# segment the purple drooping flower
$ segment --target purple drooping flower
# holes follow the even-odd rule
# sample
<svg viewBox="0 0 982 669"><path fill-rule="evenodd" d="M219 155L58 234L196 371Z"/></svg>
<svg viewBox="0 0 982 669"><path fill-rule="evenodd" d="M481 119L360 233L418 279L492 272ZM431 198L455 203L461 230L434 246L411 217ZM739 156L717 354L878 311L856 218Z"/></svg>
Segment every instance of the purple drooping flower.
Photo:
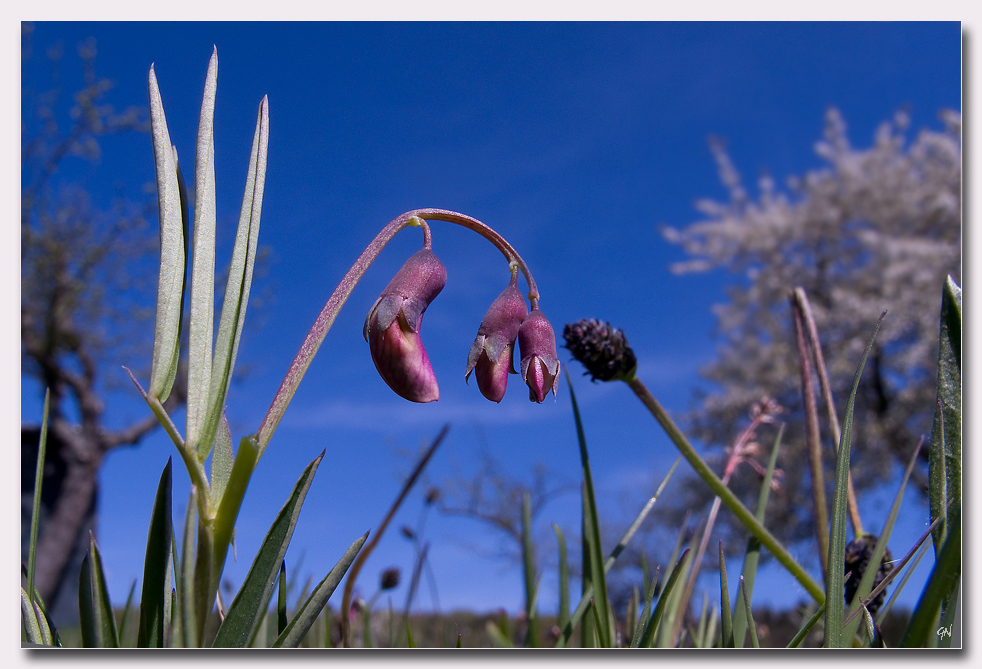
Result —
<svg viewBox="0 0 982 669"><path fill-rule="evenodd" d="M486 398L495 402L500 402L506 390L509 372L514 373L513 358L514 345L522 323L528 313L527 306L517 286L517 274L511 283L492 304L480 325L477 336L470 351L465 372L465 380L474 371L479 389Z"/></svg>
<svg viewBox="0 0 982 669"><path fill-rule="evenodd" d="M533 309L523 321L518 334L518 340L521 353L521 374L530 390L530 400L541 403L550 390L556 395L560 370L557 354L555 334L550 323L537 308Z"/></svg>
<svg viewBox="0 0 982 669"><path fill-rule="evenodd" d="M424 403L439 400L438 385L420 336L422 316L431 301L440 293L446 282L446 269L429 248L423 248L408 259L374 304L366 319L363 333L370 346L371 355L377 370L385 382L401 397L414 402Z"/></svg>

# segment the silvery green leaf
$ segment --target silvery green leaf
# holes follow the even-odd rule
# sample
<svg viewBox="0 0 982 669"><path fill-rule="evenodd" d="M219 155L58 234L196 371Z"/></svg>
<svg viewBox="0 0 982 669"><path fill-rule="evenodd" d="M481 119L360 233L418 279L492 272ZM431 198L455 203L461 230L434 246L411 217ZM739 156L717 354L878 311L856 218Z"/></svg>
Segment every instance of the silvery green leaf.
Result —
<svg viewBox="0 0 982 669"><path fill-rule="evenodd" d="M268 137L268 100L264 97L260 104L243 199L216 342L208 404L208 422L203 426L201 438L203 443L211 443L214 439L222 413L244 321L253 274L258 240L267 159Z"/></svg>
<svg viewBox="0 0 982 669"><path fill-rule="evenodd" d="M216 211L216 185L215 180L213 119L217 86L218 50L214 50L209 62L199 120L195 160L195 200L194 215L188 365L187 417L187 445L196 451L201 462L205 459L212 445L211 441L201 440L202 427L208 420L208 395L211 378L214 305Z"/></svg>
<svg viewBox="0 0 982 669"><path fill-rule="evenodd" d="M186 255L184 232L185 223L182 210L182 202L176 151L170 141L162 103L153 67L151 67L148 80L152 141L156 172L160 236L160 261L155 328L149 395L162 401L168 396L177 372L179 353L180 327L184 284Z"/></svg>

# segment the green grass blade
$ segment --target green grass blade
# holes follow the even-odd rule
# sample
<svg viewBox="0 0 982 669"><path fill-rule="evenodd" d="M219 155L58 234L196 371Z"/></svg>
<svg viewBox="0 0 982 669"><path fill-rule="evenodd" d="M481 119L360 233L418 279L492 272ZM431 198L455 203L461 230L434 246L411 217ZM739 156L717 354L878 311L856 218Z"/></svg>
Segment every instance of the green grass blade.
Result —
<svg viewBox="0 0 982 669"><path fill-rule="evenodd" d="M323 451L304 471L268 532L239 591L231 604L224 620L218 630L213 646L243 648L250 644L269 603L276 577L294 530L302 505L317 468L323 457Z"/></svg>
<svg viewBox="0 0 982 669"><path fill-rule="evenodd" d="M654 578L652 578L648 587L644 604L638 623L634 631L630 644L630 648L638 648L642 642L651 618L649 613L652 607L657 587L659 575L657 569Z"/></svg>
<svg viewBox="0 0 982 669"><path fill-rule="evenodd" d="M338 562L304 602L274 642L273 647L297 647L306 635L336 589L341 580L368 537L368 532L352 544Z"/></svg>
<svg viewBox="0 0 982 669"><path fill-rule="evenodd" d="M30 537L28 559L28 586L27 590L33 610L33 604L36 598L35 583L36 553L39 525L41 498L46 451L50 404L50 389L46 389L43 406L34 485Z"/></svg>
<svg viewBox="0 0 982 669"><path fill-rule="evenodd" d="M899 512L905 489L918 458L921 447L917 447L912 455L892 505L886 521L869 560L869 565L860 582L845 622L844 639L851 639L856 635L860 622L858 614L850 623L850 618L857 612L863 601L869 597L878 570L876 566L880 565Z"/></svg>
<svg viewBox="0 0 982 669"><path fill-rule="evenodd" d="M954 601L960 588L961 562L961 531L960 512L949 519L950 524L946 539L936 563L917 603L901 643L901 647L926 647L930 642L937 641L937 624L943 601Z"/></svg>
<svg viewBox="0 0 982 669"><path fill-rule="evenodd" d="M161 98L154 71L151 66L148 79L151 132L156 174L160 236L160 259L154 339L150 382L148 395L163 402L167 397L176 377L180 350L179 346L186 266L186 218L184 214L176 151L170 140Z"/></svg>
<svg viewBox="0 0 982 669"><path fill-rule="evenodd" d="M835 489L833 495L832 530L830 535L826 597L829 604L826 608L826 624L825 647L840 648L848 642L843 633L844 601L844 566L846 539L846 529L848 518L848 484L854 410L858 388L866 362L873 347L878 330L886 315L885 311L878 320L860 361L855 375L845 411L841 437L837 456Z"/></svg>
<svg viewBox="0 0 982 669"><path fill-rule="evenodd" d="M119 642L113 610L107 587L101 558L94 538L90 531L90 542L89 551L83 559L79 581L79 608L81 633L83 648L119 648Z"/></svg>
<svg viewBox="0 0 982 669"><path fill-rule="evenodd" d="M760 648L758 637L752 615L750 596L746 588L744 579L741 576L740 585L740 596L744 604L744 608L750 634L751 642L753 648Z"/></svg>
<svg viewBox="0 0 982 669"><path fill-rule="evenodd" d="M196 599L195 564L195 546L194 539L197 528L197 489L192 486L189 497L182 534L181 556L178 574L178 604L181 621L180 627L182 644L186 648L195 648L200 646L199 631L195 606Z"/></svg>
<svg viewBox="0 0 982 669"><path fill-rule="evenodd" d="M602 643L605 638L608 642L612 637L608 624L607 607L608 603L606 581L598 516L589 459L583 426L570 377L566 375L575 422L584 479L584 512L588 514L586 517L585 530L589 535L589 542L586 546L590 552L591 584L594 591L594 602L601 625L598 630Z"/></svg>
<svg viewBox="0 0 982 669"><path fill-rule="evenodd" d="M648 501L636 517L604 563L604 570L606 574L610 570L618 557L623 551L643 522L663 492L681 460L679 455L659 485L655 493ZM589 574L584 574L584 585L581 600L576 609L565 625L560 625L562 633L555 647L566 647L572 635L573 630L580 621L585 613L594 594ZM588 621L592 628L592 618L588 618L584 620L585 627ZM584 555L585 562L589 565L589 555Z"/></svg>
<svg viewBox="0 0 982 669"><path fill-rule="evenodd" d="M158 484L149 530L145 558L137 646L142 647L163 647L166 622L165 613L165 596L169 601L170 593L167 586L172 537L171 506L171 479L172 465L169 457Z"/></svg>
<svg viewBox="0 0 982 669"><path fill-rule="evenodd" d="M264 96L259 108L246 182L215 345L210 387L208 391L208 405L207 420L202 431L202 438L213 440L218 429L244 323L253 275L257 249L267 160L269 123L268 110L268 101Z"/></svg>
<svg viewBox="0 0 982 669"><path fill-rule="evenodd" d="M686 570L686 564L690 551L687 547L680 557L666 583L639 645L643 647L649 647L657 634L666 610L666 606L672 596L676 585Z"/></svg>
<svg viewBox="0 0 982 669"><path fill-rule="evenodd" d="M279 571L277 587L277 636L282 635L288 624L287 611L287 600L286 571L285 560L283 560Z"/></svg>
<svg viewBox="0 0 982 669"><path fill-rule="evenodd" d="M818 622L825 614L825 604L821 604L815 612L803 626L787 646L789 648L795 648L799 647L809 633Z"/></svg>
<svg viewBox="0 0 982 669"><path fill-rule="evenodd" d="M128 624L133 601L133 597L136 587L136 579L131 584L120 620L119 632L118 633L121 648L126 646L126 633L128 630Z"/></svg>
<svg viewBox="0 0 982 669"><path fill-rule="evenodd" d="M205 433L204 425L208 420L208 403L212 369L212 351L214 327L214 297L216 229L216 187L214 161L214 142L213 123L217 82L218 59L216 48L209 61L200 112L195 156L193 242L191 258L190 313L188 343L188 376L186 406L187 425L186 442L188 448L195 451L200 462L204 462L212 446Z"/></svg>
<svg viewBox="0 0 982 669"><path fill-rule="evenodd" d="M779 429L772 450L764 478L762 482L755 515L756 520L763 526L774 472L784 430L783 423ZM745 582L748 593L752 596L757 568L759 563L761 544L759 539L752 534L748 540L745 556L741 573ZM747 621L742 607L737 607L733 613L733 647L743 647L746 634Z"/></svg>
<svg viewBox="0 0 982 669"><path fill-rule="evenodd" d="M734 642L733 622L731 612L728 585L726 573L725 558L722 539L719 541L719 549L720 578L721 600L721 623L722 629L721 646L724 648L734 648ZM742 635L741 637L741 647L742 645Z"/></svg>
<svg viewBox="0 0 982 669"><path fill-rule="evenodd" d="M567 547L564 535L560 528L554 522L552 526L557 537L559 554L559 605L557 618L560 629L564 628L570 619L569 602L569 567L568 562Z"/></svg>
<svg viewBox="0 0 982 669"><path fill-rule="evenodd" d="M534 548L531 526L532 525L530 496L527 491L523 496L522 511L522 546L523 568L526 602L527 633L525 647L539 647L537 617L534 605L536 586L536 572Z"/></svg>

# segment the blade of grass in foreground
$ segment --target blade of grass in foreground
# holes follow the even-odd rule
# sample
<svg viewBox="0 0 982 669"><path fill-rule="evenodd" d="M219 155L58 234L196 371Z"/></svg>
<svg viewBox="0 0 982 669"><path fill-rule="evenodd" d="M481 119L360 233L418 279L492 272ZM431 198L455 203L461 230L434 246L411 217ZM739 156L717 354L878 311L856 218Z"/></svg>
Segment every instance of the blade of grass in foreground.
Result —
<svg viewBox="0 0 982 669"><path fill-rule="evenodd" d="M81 632L83 647L90 648L119 648L119 642L113 610L107 587L101 559L94 537L90 531L90 542L89 551L83 559L79 583L79 611Z"/></svg>
<svg viewBox="0 0 982 669"><path fill-rule="evenodd" d="M308 632L330 598L368 537L367 533L352 544L334 567L317 586L283 630L274 643L272 647L299 647L300 643Z"/></svg>
<svg viewBox="0 0 982 669"><path fill-rule="evenodd" d="M844 569L847 515L848 477L855 403L859 385L866 362L872 349L878 330L886 315L885 310L879 318L858 365L849 396L844 417L842 433L837 456L835 487L833 498L832 529L830 536L826 593L826 601L830 602L826 608L826 630L824 648L842 648L848 640L844 636L843 624L844 612Z"/></svg>
<svg viewBox="0 0 982 669"><path fill-rule="evenodd" d="M32 608L34 604L36 595L34 584L35 580L36 552L38 534L44 467L46 456L47 437L50 403L50 390L46 389L43 406L35 476L28 561L28 586L27 590Z"/></svg>
<svg viewBox="0 0 982 669"><path fill-rule="evenodd" d="M324 455L323 451L306 468L297 482L289 498L282 508L269 530L239 591L230 606L228 612L217 633L212 647L247 647L251 642L269 603L276 577L290 541L304 500L312 482L314 474Z"/></svg>
<svg viewBox="0 0 982 669"><path fill-rule="evenodd" d="M566 377L571 399L584 478L584 513L588 514L585 518L584 530L590 537L584 537L584 541L589 540L588 544L591 582L594 591L593 604L597 609L597 617L600 622L597 630L602 644L608 647L612 638L608 622L607 606L608 600L600 530L593 484L583 426L571 380L567 373Z"/></svg>
<svg viewBox="0 0 982 669"><path fill-rule="evenodd" d="M170 591L166 586L171 552L171 542L173 535L171 520L171 479L172 463L169 457L157 489L148 536L143 575L143 584L140 611L140 621L137 644L140 648L151 647L159 648L164 646L164 629L166 625L165 608L165 599L170 600Z"/></svg>
<svg viewBox="0 0 982 669"><path fill-rule="evenodd" d="M763 526L777 458L783 436L784 426L783 423L778 431L761 487L755 517L759 523ZM748 540L742 571L742 575L746 584L747 591L752 597L757 567L759 562L761 545L758 538L751 535ZM735 647L742 647L746 636L747 620L742 608L737 607L733 614L733 642Z"/></svg>

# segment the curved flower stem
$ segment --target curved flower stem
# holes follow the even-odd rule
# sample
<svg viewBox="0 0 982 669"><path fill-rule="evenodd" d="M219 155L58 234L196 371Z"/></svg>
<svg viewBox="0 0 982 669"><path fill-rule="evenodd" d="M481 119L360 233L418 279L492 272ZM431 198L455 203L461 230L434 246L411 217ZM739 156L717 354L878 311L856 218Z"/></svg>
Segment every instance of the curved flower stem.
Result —
<svg viewBox="0 0 982 669"><path fill-rule="evenodd" d="M424 246L428 246L431 241L429 231L424 221L409 211L393 220L383 228L362 253L344 276L324 306L308 332L257 431L258 459L262 454L305 373L342 307L358 282L389 241L402 229L409 226L423 227L424 233Z"/></svg>
<svg viewBox="0 0 982 669"><path fill-rule="evenodd" d="M424 219L437 220L453 223L470 229L485 237L501 251L510 264L515 263L521 270L529 286L529 299L532 304L532 309L537 308L539 295L536 284L525 262L517 252L501 235L485 224L467 215L443 209L419 209L408 213Z"/></svg>
<svg viewBox="0 0 982 669"><path fill-rule="evenodd" d="M808 574L779 541L765 528L708 466L677 427L660 404L641 381L632 375L626 382L659 423L679 450L696 472L739 520L761 543L799 582L818 604L825 602L825 592Z"/></svg>
<svg viewBox="0 0 982 669"><path fill-rule="evenodd" d="M469 216L448 210L427 208L413 210L400 215L385 226L362 253L344 276L322 309L306 336L257 431L258 457L261 456L304 375L342 307L358 282L386 245L402 229L409 226L421 227L424 235L424 248L431 248L431 234L425 219L438 220L457 224L477 232L494 244L504 255L510 266L521 269L529 286L529 299L534 310L537 306L539 297L536 285L527 266L517 252L502 236L486 225Z"/></svg>

